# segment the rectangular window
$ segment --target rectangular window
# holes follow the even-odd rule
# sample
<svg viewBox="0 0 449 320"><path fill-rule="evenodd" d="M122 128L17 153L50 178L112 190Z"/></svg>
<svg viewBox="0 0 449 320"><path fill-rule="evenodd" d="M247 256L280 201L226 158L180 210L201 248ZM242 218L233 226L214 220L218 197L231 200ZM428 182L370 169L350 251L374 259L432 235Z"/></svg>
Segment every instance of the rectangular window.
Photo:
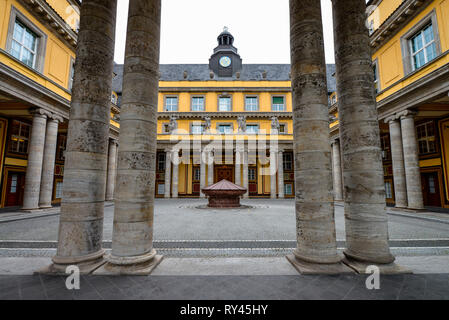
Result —
<svg viewBox="0 0 449 320"><path fill-rule="evenodd" d="M201 176L201 172L199 167L195 167L194 169L193 180L196 181L200 181Z"/></svg>
<svg viewBox="0 0 449 320"><path fill-rule="evenodd" d="M245 111L258 111L258 98L255 96L249 96L245 98Z"/></svg>
<svg viewBox="0 0 449 320"><path fill-rule="evenodd" d="M75 69L75 60L71 59L71 65L69 77L68 89L72 92L73 84Z"/></svg>
<svg viewBox="0 0 449 320"><path fill-rule="evenodd" d="M389 135L381 135L381 143L382 153L382 157L384 160L391 159L391 152L390 143L390 139Z"/></svg>
<svg viewBox="0 0 449 320"><path fill-rule="evenodd" d="M434 59L437 55L437 50L434 35L432 23L430 23L422 29L414 36L410 40L410 46L412 63L413 71L421 67L425 64Z"/></svg>
<svg viewBox="0 0 449 320"><path fill-rule="evenodd" d="M164 195L165 193L165 184L163 183L161 183L157 185L157 189L158 195Z"/></svg>
<svg viewBox="0 0 449 320"><path fill-rule="evenodd" d="M219 102L218 111L225 112L227 112L232 111L231 98L232 97L219 97Z"/></svg>
<svg viewBox="0 0 449 320"><path fill-rule="evenodd" d="M204 111L204 97L192 97L192 106L191 111Z"/></svg>
<svg viewBox="0 0 449 320"><path fill-rule="evenodd" d="M65 156L66 146L67 136L65 135L59 135L58 138L56 155L56 159L60 161L64 161L65 160Z"/></svg>
<svg viewBox="0 0 449 320"><path fill-rule="evenodd" d="M192 124L191 129L191 133L194 134L202 134L204 131L204 126L201 124Z"/></svg>
<svg viewBox="0 0 449 320"><path fill-rule="evenodd" d="M14 28L11 45L11 55L13 56L27 65L32 68L34 68L36 64L36 57L38 41L38 36L32 31L23 24L16 19L14 26Z"/></svg>
<svg viewBox="0 0 449 320"><path fill-rule="evenodd" d="M174 112L178 111L178 98L176 97L166 97L165 100L165 111L170 112Z"/></svg>
<svg viewBox="0 0 449 320"><path fill-rule="evenodd" d="M62 181L58 181L56 182L55 191L55 198L57 199L61 199L62 197L63 182Z"/></svg>
<svg viewBox="0 0 449 320"><path fill-rule="evenodd" d="M218 132L221 134L231 134L232 132L232 126L229 124L223 124L218 126Z"/></svg>
<svg viewBox="0 0 449 320"><path fill-rule="evenodd" d="M434 124L433 120L425 123L416 126L418 146L420 155L421 154L427 154L436 152L435 133Z"/></svg>
<svg viewBox="0 0 449 320"><path fill-rule="evenodd" d="M387 181L385 183L385 187L386 197L387 199L391 199L393 197L392 194L392 187L391 182Z"/></svg>
<svg viewBox="0 0 449 320"><path fill-rule="evenodd" d="M246 127L246 133L251 134L255 134L259 133L259 125L257 124L247 124Z"/></svg>
<svg viewBox="0 0 449 320"><path fill-rule="evenodd" d="M378 66L377 59L373 64L374 82L375 92L376 94L380 92L379 75L378 70Z"/></svg>
<svg viewBox="0 0 449 320"><path fill-rule="evenodd" d="M283 169L287 171L291 171L293 167L293 160L292 153L283 153Z"/></svg>
<svg viewBox="0 0 449 320"><path fill-rule="evenodd" d="M272 97L272 111L283 111L285 110L285 106L284 97L282 96L276 96Z"/></svg>
<svg viewBox="0 0 449 320"><path fill-rule="evenodd" d="M291 195L293 194L292 185L293 184L288 183L290 184L284 184L284 194L287 195Z"/></svg>
<svg viewBox="0 0 449 320"><path fill-rule="evenodd" d="M10 193L16 193L17 189L17 184L18 176L17 174L13 174L11 177L11 182Z"/></svg>
<svg viewBox="0 0 449 320"><path fill-rule="evenodd" d="M279 127L279 133L282 134L286 134L288 133L287 128L287 124L280 124Z"/></svg>
<svg viewBox="0 0 449 320"><path fill-rule="evenodd" d="M29 141L31 132L31 125L25 123L17 120L13 120L11 127L11 133L9 151L14 153L27 154L28 152Z"/></svg>
<svg viewBox="0 0 449 320"><path fill-rule="evenodd" d="M255 181L256 179L256 168L249 168L248 171L248 180L251 181Z"/></svg>
<svg viewBox="0 0 449 320"><path fill-rule="evenodd" d="M158 154L157 169L159 171L165 171L166 154L164 153L160 153Z"/></svg>

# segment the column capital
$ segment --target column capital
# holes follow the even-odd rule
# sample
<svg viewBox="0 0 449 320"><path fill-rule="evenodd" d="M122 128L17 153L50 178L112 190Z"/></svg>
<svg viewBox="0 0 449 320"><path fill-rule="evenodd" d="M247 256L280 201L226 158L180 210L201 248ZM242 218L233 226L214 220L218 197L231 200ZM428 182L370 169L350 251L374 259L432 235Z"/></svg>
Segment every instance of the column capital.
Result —
<svg viewBox="0 0 449 320"><path fill-rule="evenodd" d="M410 118L414 118L417 113L416 111L410 110L406 110L401 112L400 112L396 115L401 119Z"/></svg>
<svg viewBox="0 0 449 320"><path fill-rule="evenodd" d="M57 114L53 113L52 112L49 116L49 119L56 121L60 123L62 123L64 121L63 117Z"/></svg>
<svg viewBox="0 0 449 320"><path fill-rule="evenodd" d="M50 112L42 108L34 107L29 110L30 114L34 115L33 116L41 117L45 118L53 116L52 115Z"/></svg>
<svg viewBox="0 0 449 320"><path fill-rule="evenodd" d="M384 119L384 123L389 124L390 122L397 121L399 118L397 114L394 114Z"/></svg>

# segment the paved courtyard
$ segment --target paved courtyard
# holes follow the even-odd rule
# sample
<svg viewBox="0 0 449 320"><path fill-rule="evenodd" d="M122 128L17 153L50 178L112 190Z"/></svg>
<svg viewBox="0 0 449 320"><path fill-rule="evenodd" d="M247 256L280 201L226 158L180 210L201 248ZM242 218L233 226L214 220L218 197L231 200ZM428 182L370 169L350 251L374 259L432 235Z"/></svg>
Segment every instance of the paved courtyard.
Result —
<svg viewBox="0 0 449 320"><path fill-rule="evenodd" d="M206 200L184 199L157 199L155 203L154 240L288 240L292 241L296 240L294 200L245 200L241 203L254 207L250 209L234 209L230 210L216 209L197 209L196 207L206 203ZM54 216L0 223L0 240L57 240L59 215ZM442 239L449 238L449 224L397 216L389 215L389 221L390 239ZM112 237L113 206L105 206L104 239L109 241ZM335 213L336 218L337 240L345 240L343 206L336 206Z"/></svg>

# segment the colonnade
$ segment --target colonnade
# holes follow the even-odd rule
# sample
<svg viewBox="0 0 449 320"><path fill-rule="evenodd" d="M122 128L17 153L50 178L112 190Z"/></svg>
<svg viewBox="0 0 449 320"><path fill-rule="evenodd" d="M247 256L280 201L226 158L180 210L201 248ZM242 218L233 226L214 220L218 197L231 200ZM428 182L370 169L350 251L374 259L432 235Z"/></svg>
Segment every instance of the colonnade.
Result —
<svg viewBox="0 0 449 320"><path fill-rule="evenodd" d="M107 134L114 46L116 5L117 1L84 0L82 4L69 130L64 187L57 255L53 259L51 270L63 271L67 265L77 264L85 274L101 266L96 272L118 274L149 274L161 259L153 248L154 181L155 173L157 104L160 31L160 0L130 0L124 72L123 103L121 110L121 125L115 197L114 225L111 256L104 258L102 243L103 214L107 155ZM288 258L299 271L305 273L343 273L352 271L365 272L365 265L374 264L395 270L389 247L382 163L368 31L365 25L365 0L333 0L337 86L339 101L340 133L347 247L343 258L337 250L334 213L333 184L329 138L326 70L320 0L290 0L291 72L293 99L297 248ZM173 165L172 195L177 195L177 161ZM276 162L277 154L273 153L272 167ZM247 152L243 151L243 158L247 160Z"/></svg>

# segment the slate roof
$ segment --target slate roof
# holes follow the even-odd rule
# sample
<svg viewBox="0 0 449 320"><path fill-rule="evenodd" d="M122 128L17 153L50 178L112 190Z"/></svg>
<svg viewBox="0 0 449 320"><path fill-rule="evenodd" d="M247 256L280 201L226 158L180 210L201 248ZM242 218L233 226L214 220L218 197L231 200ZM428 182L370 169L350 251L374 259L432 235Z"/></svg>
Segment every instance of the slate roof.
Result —
<svg viewBox="0 0 449 320"><path fill-rule="evenodd" d="M243 64L239 80L235 75L232 77L220 78L215 75L213 80L220 81L234 81L238 80L242 81L286 81L290 80L289 76L290 70L290 64ZM210 70L208 64L160 64L161 81L206 81L210 80ZM123 77L123 65L115 64L114 69L115 77L114 77L112 86L114 91L118 93L122 93ZM327 64L327 72L328 92L332 92L336 91L336 80L333 75L335 72L335 64ZM187 78L184 80L184 72L187 71ZM263 73L267 71L266 79L263 78Z"/></svg>

